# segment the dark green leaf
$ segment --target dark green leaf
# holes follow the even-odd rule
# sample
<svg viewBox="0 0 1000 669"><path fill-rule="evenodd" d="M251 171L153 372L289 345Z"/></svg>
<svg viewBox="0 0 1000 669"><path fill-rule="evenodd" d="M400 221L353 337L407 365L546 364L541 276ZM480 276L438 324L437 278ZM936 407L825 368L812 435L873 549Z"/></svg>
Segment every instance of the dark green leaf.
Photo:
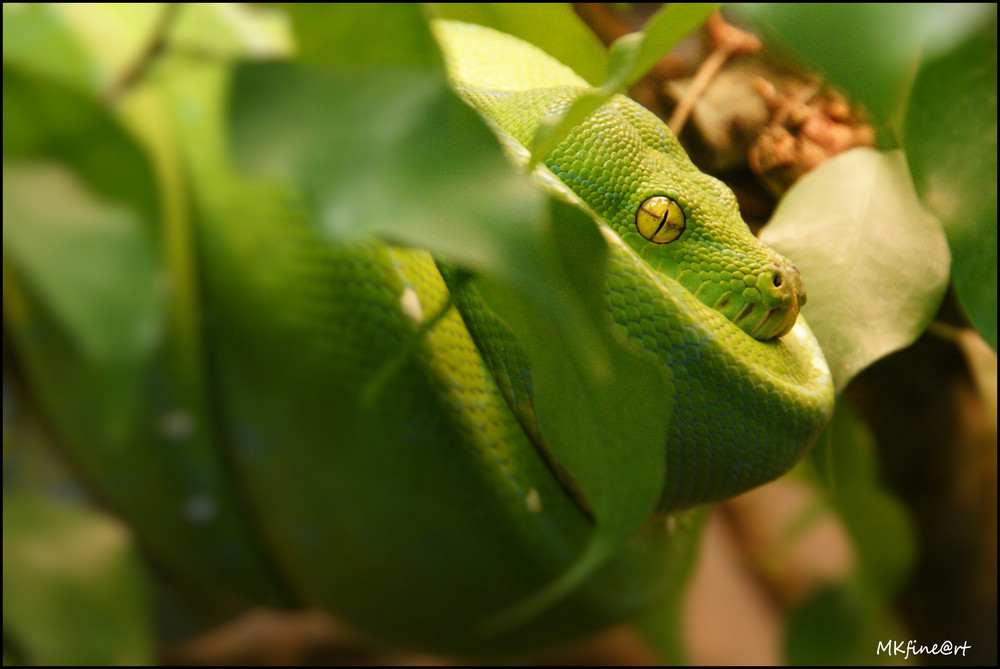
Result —
<svg viewBox="0 0 1000 669"><path fill-rule="evenodd" d="M660 663L666 666L682 666L691 664L685 641L684 628L685 602L688 591L686 584L690 582L697 564L701 542L702 530L710 516L710 508L705 507L690 512L674 515L670 522L678 523L678 530L675 534L676 547L682 559L670 565L672 572L670 582L678 585L657 603L642 613L635 621L635 629L652 649Z"/></svg>
<svg viewBox="0 0 1000 669"><path fill-rule="evenodd" d="M916 196L901 152L883 153L868 149L855 149L834 158L805 176L785 195L761 236L764 242L792 260L801 269L809 299L802 311L817 337L831 369L836 391L840 391L860 370L881 357L910 344L922 333L937 311L948 283L949 255L946 241L937 220L925 211Z"/></svg>
<svg viewBox="0 0 1000 669"><path fill-rule="evenodd" d="M877 654L878 642L900 637L899 631L874 603L861 592L849 585L834 585L820 590L790 610L785 634L785 660L789 665L810 666L838 666L876 664L894 664L893 659L885 653Z"/></svg>
<svg viewBox="0 0 1000 669"><path fill-rule="evenodd" d="M836 476L832 500L833 506L844 522L857 550L859 583L878 601L888 602L906 579L915 560L917 549L913 528L902 504L883 489L875 440L863 419L845 399L838 402L828 430L830 437L833 465Z"/></svg>
<svg viewBox="0 0 1000 669"><path fill-rule="evenodd" d="M861 101L881 125L895 120L902 108L911 76L921 58L929 58L948 49L985 20L991 10L987 4L849 3L762 3L740 6L739 11L748 15L772 43L790 50L809 65L826 75L832 83Z"/></svg>
<svg viewBox="0 0 1000 669"><path fill-rule="evenodd" d="M953 51L923 62L912 91L906 122L905 148L917 191L925 203L940 219L947 235L953 258L952 277L958 298L976 329L996 351L997 341L997 79L996 20L994 15L993 21L974 33Z"/></svg>
<svg viewBox="0 0 1000 669"><path fill-rule="evenodd" d="M420 6L416 4L312 3L289 3L283 6L291 14L296 40L296 58L302 62L324 67L350 67L388 65L406 65L439 69L443 66L440 52L432 36Z"/></svg>

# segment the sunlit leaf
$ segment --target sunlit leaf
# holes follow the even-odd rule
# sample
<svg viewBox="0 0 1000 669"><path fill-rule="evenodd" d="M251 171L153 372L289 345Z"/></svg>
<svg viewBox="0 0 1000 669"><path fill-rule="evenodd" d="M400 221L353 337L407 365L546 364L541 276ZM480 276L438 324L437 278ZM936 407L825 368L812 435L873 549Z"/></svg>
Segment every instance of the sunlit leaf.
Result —
<svg viewBox="0 0 1000 669"><path fill-rule="evenodd" d="M93 90L107 92L141 60L154 45L158 32L164 28L164 21L172 15L177 6L170 3L66 3L54 5L65 23L66 28L83 48L87 65L91 69L94 82Z"/></svg>
<svg viewBox="0 0 1000 669"><path fill-rule="evenodd" d="M245 57L262 58L288 55L292 49L288 16L280 10L264 6L235 3L184 3L178 9L170 24L165 26L168 49L194 52L222 57Z"/></svg>
<svg viewBox="0 0 1000 669"><path fill-rule="evenodd" d="M917 191L928 208L938 216L944 226L952 254L952 277L958 298L973 324L987 342L996 350L997 340L997 79L996 19L994 19L957 48L937 58L924 61L915 81L909 104L904 147Z"/></svg>
<svg viewBox="0 0 1000 669"><path fill-rule="evenodd" d="M96 85L96 73L91 70L85 51L66 29L65 20L58 7L50 3L3 3L3 60L5 65L13 66L54 80L80 90L88 90Z"/></svg>
<svg viewBox="0 0 1000 669"><path fill-rule="evenodd" d="M949 252L939 222L924 210L916 196L901 152L883 153L868 149L855 149L835 157L804 177L785 195L761 236L764 242L792 260L802 272L808 296L803 312L816 336L830 365L836 390L841 390L853 376L872 362L911 343L922 333L940 306L949 278Z"/></svg>
<svg viewBox="0 0 1000 669"><path fill-rule="evenodd" d="M533 44L571 68L593 85L599 85L606 72L607 57L605 48L590 29L580 18L569 3L434 3L433 10L438 17L482 25L513 35Z"/></svg>

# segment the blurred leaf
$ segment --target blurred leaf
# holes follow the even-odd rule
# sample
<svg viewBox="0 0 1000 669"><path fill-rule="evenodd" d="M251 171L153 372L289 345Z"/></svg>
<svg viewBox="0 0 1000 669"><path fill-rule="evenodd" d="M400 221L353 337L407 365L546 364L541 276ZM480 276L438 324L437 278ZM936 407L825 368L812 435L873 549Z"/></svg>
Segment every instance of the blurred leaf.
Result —
<svg viewBox="0 0 1000 669"><path fill-rule="evenodd" d="M630 33L619 38L611 45L608 56L608 68L604 81L598 89L581 94L565 112L543 119L533 140L531 148L531 165L542 160L578 125L606 102L642 77L659 59L667 53L692 31L703 23L716 8L716 4L688 3L671 3L663 7L647 21L643 32Z"/></svg>
<svg viewBox="0 0 1000 669"><path fill-rule="evenodd" d="M835 473L833 457L833 445L829 423L808 453L805 461L811 468L821 486L825 492L832 492L835 486Z"/></svg>
<svg viewBox="0 0 1000 669"><path fill-rule="evenodd" d="M827 76L829 81L862 102L880 125L893 121L902 108L912 74L922 58L930 58L951 48L995 10L988 4L851 3L756 3L734 7L739 13L747 15L760 27L765 38L792 51L810 66Z"/></svg>
<svg viewBox="0 0 1000 669"><path fill-rule="evenodd" d="M997 26L994 7L993 22L974 32L957 48L937 58L924 60L913 87L906 121L905 148L917 191L930 210L938 216L944 226L953 258L952 277L958 298L973 324L987 342L996 350L997 339Z"/></svg>
<svg viewBox="0 0 1000 669"><path fill-rule="evenodd" d="M526 257L509 267L483 268L486 301L512 328L527 350L535 382L534 402L545 444L580 484L598 522L585 551L557 581L489 621L487 626L499 630L526 622L575 588L615 553L654 513L664 488L666 474L663 456L670 416L663 408L673 406L673 385L669 370L634 352L612 332L604 296L607 271L604 262L605 244L595 226L573 206L553 199L552 226L548 235L554 261L538 265ZM585 326L596 330L605 369L590 369L579 333ZM505 275L518 271L534 277L532 291L516 290ZM563 307L577 301L578 315Z"/></svg>
<svg viewBox="0 0 1000 669"><path fill-rule="evenodd" d="M864 420L853 408L849 401L842 398L837 404L828 429L836 479L831 501L851 536L858 555L860 584L878 601L887 603L907 578L913 566L917 551L913 528L904 506L885 490L879 471L879 461L874 437Z"/></svg>
<svg viewBox="0 0 1000 669"><path fill-rule="evenodd" d="M901 152L882 153L869 149L855 149L835 157L806 175L785 195L761 236L762 241L792 260L801 269L809 296L803 312L824 351L838 392L860 371L880 357L909 345L923 332L939 307L948 283L949 255L946 241L937 220L923 209L914 192Z"/></svg>
<svg viewBox="0 0 1000 669"><path fill-rule="evenodd" d="M533 44L571 68L593 85L599 85L607 70L607 54L604 46L568 3L433 3L432 8L437 17L482 25L513 35Z"/></svg>
<svg viewBox="0 0 1000 669"><path fill-rule="evenodd" d="M832 586L821 590L791 610L787 623L785 651L787 663L791 665L825 665L852 664L856 661L857 647L866 625L864 606L849 588Z"/></svg>
<svg viewBox="0 0 1000 669"><path fill-rule="evenodd" d="M179 170L165 109L152 84L168 58L161 57L111 107L99 104L93 91L87 93L5 62L4 109L18 112L4 122L4 328L53 436L71 457L75 471L142 534L142 541L167 567L197 582L200 596L252 593L263 601L281 601L232 490L231 473L214 437L211 409L206 401L197 287L192 279L194 256L184 174ZM62 27L88 46L84 59L126 69L134 64L118 46L103 44L116 29L128 34L126 41L152 24L128 21L129 11L90 5L65 10L82 13Z"/></svg>
<svg viewBox="0 0 1000 669"><path fill-rule="evenodd" d="M4 341L5 365L3 372L3 491L23 491L40 492L53 499L68 501L79 501L86 497L78 477L56 453L53 447L52 438L45 428L44 419L21 383L14 380L14 365L6 365L9 342Z"/></svg>
<svg viewBox="0 0 1000 669"><path fill-rule="evenodd" d="M102 199L119 201L131 210L148 234L156 230L152 220L156 215L159 204L155 178L147 159L135 141L112 115L110 111L91 96L46 77L36 76L5 65L3 77L3 154L5 159L50 159L65 163L95 192L94 196Z"/></svg>
<svg viewBox="0 0 1000 669"><path fill-rule="evenodd" d="M154 651L145 581L138 556L124 527L104 515L86 508L58 505L39 497L7 493L3 496L3 585L4 635L9 634L32 663L44 665L110 665L153 664Z"/></svg>
<svg viewBox="0 0 1000 669"><path fill-rule="evenodd" d="M5 66L10 65L54 80L79 90L89 90L96 85L96 74L90 67L89 61L84 51L66 28L65 21L57 6L49 3L3 3L3 61Z"/></svg>
<svg viewBox="0 0 1000 669"><path fill-rule="evenodd" d="M682 666L691 664L685 642L684 627L685 603L690 582L698 562L703 528L710 517L711 507L704 507L686 513L675 514L669 522L677 522L678 526L673 540L687 545L678 546L678 551L687 558L669 565L674 569L669 581L675 585L668 594L635 618L634 627L664 666Z"/></svg>
<svg viewBox="0 0 1000 669"><path fill-rule="evenodd" d="M917 556L917 542L912 523L903 505L885 490L880 476L878 455L874 438L866 423L845 397L837 400L833 417L824 434L829 450L830 466L835 475L825 494L851 539L856 563L848 579L818 591L792 608L787 621L785 644L786 661L790 664L823 665L891 664L898 661L886 654L875 655L878 642L906 637L891 612L896 595L911 573Z"/></svg>
<svg viewBox="0 0 1000 669"><path fill-rule="evenodd" d="M325 232L333 239L344 242L379 235L403 244L436 248L441 254L472 267L497 262L499 253L515 253L513 246L498 248L494 238L513 240L526 234L525 227L538 227L544 216L544 201L528 177L513 170L500 153L497 141L475 113L449 90L442 72L391 68L363 71L316 71L289 64L264 64L240 67L234 84L232 141L240 164L254 174L294 175Z"/></svg>
<svg viewBox="0 0 1000 669"><path fill-rule="evenodd" d="M183 3L169 28L167 39L170 50L193 50L203 54L210 54L222 57L251 57L262 58L288 55L292 50L289 21L285 13L270 7L247 5L236 3Z"/></svg>
<svg viewBox="0 0 1000 669"><path fill-rule="evenodd" d="M900 637L898 627L885 616L882 609L851 584L829 586L819 590L791 610L786 621L784 649L786 663L793 666L860 666L893 664L898 662L885 653L877 654L878 642Z"/></svg>
<svg viewBox="0 0 1000 669"><path fill-rule="evenodd" d="M374 66L391 64L440 69L443 65L440 52L432 36L421 8L418 4L386 4L340 3L334 4L288 3L283 6L291 15L295 34L298 60L307 64L330 67Z"/></svg>
<svg viewBox="0 0 1000 669"><path fill-rule="evenodd" d="M152 236L152 214L156 206L151 173L135 167L145 165L140 153L107 112L83 95L41 79L32 80L5 68L4 79L4 258L28 289L45 305L86 357L119 366L132 367L149 354L161 333L164 304L157 282L158 261ZM68 165L48 158L64 158Z"/></svg>
<svg viewBox="0 0 1000 669"><path fill-rule="evenodd" d="M173 10L170 3L63 3L56 6L68 30L84 49L85 60L92 73L94 91L106 91L140 60Z"/></svg>
<svg viewBox="0 0 1000 669"><path fill-rule="evenodd" d="M151 243L142 230L142 222L129 210L101 200L65 167L51 162L4 167L4 254L28 290L35 294L80 348L85 357L114 365L134 365L150 353L160 334L162 301L155 284L155 258Z"/></svg>

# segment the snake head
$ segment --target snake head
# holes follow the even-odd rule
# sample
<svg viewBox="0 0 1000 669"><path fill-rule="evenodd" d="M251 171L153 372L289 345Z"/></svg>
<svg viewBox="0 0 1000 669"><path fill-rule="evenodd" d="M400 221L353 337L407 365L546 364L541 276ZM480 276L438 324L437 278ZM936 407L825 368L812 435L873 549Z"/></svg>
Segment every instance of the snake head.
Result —
<svg viewBox="0 0 1000 669"><path fill-rule="evenodd" d="M806 297L801 277L796 267L755 238L740 215L734 194L722 182L701 172L688 157L676 137L657 117L631 100L619 95L578 125L543 161L547 169L656 271L678 282L704 304L718 311L748 335L762 341L780 337L791 331ZM496 91L463 89L473 103L524 147L530 145L540 119L565 110L586 88L563 86Z"/></svg>
<svg viewBox="0 0 1000 669"><path fill-rule="evenodd" d="M703 303L719 312L749 336L764 341L782 337L792 329L807 298L798 268L755 238L740 215L735 196L722 182L703 173L692 163L674 135L659 119L633 101L620 97L598 110L570 134L545 161L547 167L568 186L653 269L679 283ZM573 98L553 89L533 92L516 101L523 107L528 102L558 109Z"/></svg>
<svg viewBox="0 0 1000 669"><path fill-rule="evenodd" d="M697 187L690 190L710 202L714 199L717 205L714 217L702 214L699 207L683 203L695 199L680 193L676 200L666 195L653 195L642 201L635 214L635 230L643 240L638 240L631 230L625 234L645 259L682 284L703 303L719 312L753 338L763 341L781 337L791 330L806 299L802 277L795 266L750 235L745 224L731 206L732 195L720 182L712 183L706 177L697 179Z"/></svg>

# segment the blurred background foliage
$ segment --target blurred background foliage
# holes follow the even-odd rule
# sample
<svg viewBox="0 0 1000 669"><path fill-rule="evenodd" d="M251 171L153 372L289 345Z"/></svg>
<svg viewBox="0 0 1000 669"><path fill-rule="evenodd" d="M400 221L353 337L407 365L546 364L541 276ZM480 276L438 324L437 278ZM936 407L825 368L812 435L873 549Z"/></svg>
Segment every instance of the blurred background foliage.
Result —
<svg viewBox="0 0 1000 669"><path fill-rule="evenodd" d="M218 499L188 494L177 527L146 527L141 520L178 495L166 482L146 490L136 481L197 481L196 490L229 486L212 467L212 406L207 397L188 189L175 147L154 129L162 111L148 82L172 52L233 62L294 57L293 63L368 65L405 61L438 71L441 59L424 23L433 15L481 23L529 40L571 66L601 91L550 129L549 142L608 95L623 88L671 123L700 166L733 186L749 224L802 269L811 296L805 312L828 356L840 394L834 420L807 462L786 477L714 509L684 599L559 654L535 656L534 661L634 663L661 658L698 663L856 664L903 661L875 653L879 640L970 643L964 657L921 656L921 663L996 663L996 5L761 4L726 8L662 60L659 47L697 27L706 12L677 5L664 10L644 5L431 4L421 8L198 5L91 6L10 4L4 6L4 664L202 662L411 662L426 658L367 650L323 615L257 612L205 633L208 622L176 605L174 592L189 586L142 568L140 553L158 554L199 574L190 541L238 545L246 529L198 530ZM85 433L93 448L74 452L69 470L57 455L62 434ZM121 496L85 494L78 479L110 479ZM538 194L520 192L511 214L531 219ZM423 235L447 257L464 250L431 228ZM279 115L271 118L279 141L295 141L297 129ZM457 174L486 168L459 152L448 167ZM237 125L262 101L250 96L230 110ZM253 580L256 559L250 554L233 580ZM416 168L397 175L403 189L422 183ZM242 604L214 595L219 610L231 613ZM420 211L431 219L450 202L441 200ZM45 339L43 352L25 345L28 335ZM274 592L260 592L260 601L281 604ZM111 515L111 510L133 523L133 533ZM117 471L106 471L111 448Z"/></svg>

